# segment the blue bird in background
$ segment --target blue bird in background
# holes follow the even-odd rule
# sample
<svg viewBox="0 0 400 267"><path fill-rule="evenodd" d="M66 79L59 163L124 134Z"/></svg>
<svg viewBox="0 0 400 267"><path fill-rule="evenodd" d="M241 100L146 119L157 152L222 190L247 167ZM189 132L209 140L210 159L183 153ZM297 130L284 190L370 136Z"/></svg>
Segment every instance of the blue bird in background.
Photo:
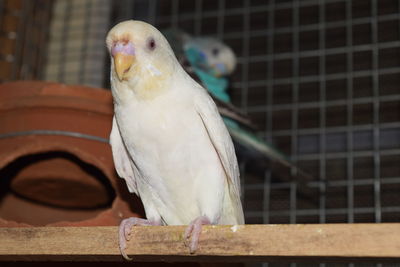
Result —
<svg viewBox="0 0 400 267"><path fill-rule="evenodd" d="M219 111L231 135L240 158L248 163L256 159L265 158L269 159L272 163L278 163L291 170L291 175L300 176L309 180L311 176L298 168L285 155L270 144L266 142L255 134L256 127L242 112L231 103L230 95L228 94L229 82L227 77L233 73L235 69L237 61L236 56L231 48L216 38L208 37L192 37L188 34L178 29L169 29L163 32L166 37L169 41L178 59L185 69L195 80L200 81L209 92L218 106Z"/></svg>
<svg viewBox="0 0 400 267"><path fill-rule="evenodd" d="M186 57L199 79L206 87L213 96L226 103L230 103L230 97L227 92L228 86L228 81L225 77L233 72L236 66L236 56L230 48L216 39L207 37L200 37L196 38L193 38L187 41L184 45L184 52Z"/></svg>

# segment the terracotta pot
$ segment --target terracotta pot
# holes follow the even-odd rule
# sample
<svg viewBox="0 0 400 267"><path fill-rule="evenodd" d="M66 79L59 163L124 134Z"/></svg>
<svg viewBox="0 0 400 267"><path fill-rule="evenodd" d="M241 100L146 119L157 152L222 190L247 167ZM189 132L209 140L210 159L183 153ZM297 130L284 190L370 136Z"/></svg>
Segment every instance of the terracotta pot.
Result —
<svg viewBox="0 0 400 267"><path fill-rule="evenodd" d="M111 129L112 115L112 97L108 90L43 82L24 82L7 83L0 85L0 226L45 225L118 225L122 217L137 216L137 213L143 213L142 209L133 195L128 193L123 180L117 177L113 164L108 138Z"/></svg>

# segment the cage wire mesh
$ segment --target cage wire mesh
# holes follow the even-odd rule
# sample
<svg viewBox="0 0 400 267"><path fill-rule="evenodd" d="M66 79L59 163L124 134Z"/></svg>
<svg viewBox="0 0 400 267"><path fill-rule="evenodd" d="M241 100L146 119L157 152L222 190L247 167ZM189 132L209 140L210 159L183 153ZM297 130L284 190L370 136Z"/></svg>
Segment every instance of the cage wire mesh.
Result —
<svg viewBox="0 0 400 267"><path fill-rule="evenodd" d="M267 170L256 174L245 164L241 164L244 208L247 223L319 223L400 222L400 54L400 5L398 0L305 0L299 1L269 0L202 0L190 1L178 0L120 1L98 0L76 1L3 1L0 5L1 54L0 80L6 80L34 78L108 87L108 70L104 40L105 35L110 26L120 21L133 18L148 21L160 29L177 27L191 34L217 37L233 48L238 57L238 67L231 79L233 103L249 116L259 127L259 135L290 156L292 161L312 175L312 181L284 180Z"/></svg>
<svg viewBox="0 0 400 267"><path fill-rule="evenodd" d="M44 79L61 82L69 84L83 84L96 87L102 87L107 76L104 75L106 66L105 63L107 54L104 47L104 40L110 24L110 14L111 2L107 0L88 0L84 1L74 0L58 0L53 2L52 19L50 25L49 43L47 61L44 75Z"/></svg>
<svg viewBox="0 0 400 267"><path fill-rule="evenodd" d="M46 43L48 31L47 26L50 20L51 4L50 0L27 1L19 0L5 0L0 2L0 82L19 79L36 79L41 78L42 72L45 62L45 56L47 47Z"/></svg>
<svg viewBox="0 0 400 267"><path fill-rule="evenodd" d="M132 18L144 19L160 28L177 27L195 35L215 36L231 46L239 58L239 65L232 79L232 100L260 126L259 135L273 143L301 167L312 174L314 180L306 183L307 190L299 190L304 186L295 181L281 181L268 171L261 176L243 175L244 188L243 197L247 223L305 223L362 222L398 222L400 218L400 169L397 163L400 159L400 91L397 85L400 79L399 1L337 0L317 1L313 0L295 1L210 1L206 0L190 1L167 0L163 1L123 1L114 6L115 21ZM127 8L125 2L129 2L131 8Z"/></svg>

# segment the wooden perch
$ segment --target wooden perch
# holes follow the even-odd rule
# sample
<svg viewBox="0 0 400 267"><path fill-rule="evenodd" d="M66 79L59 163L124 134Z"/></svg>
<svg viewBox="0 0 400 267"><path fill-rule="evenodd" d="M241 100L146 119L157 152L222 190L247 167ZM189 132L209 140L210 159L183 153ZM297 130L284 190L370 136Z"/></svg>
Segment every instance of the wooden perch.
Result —
<svg viewBox="0 0 400 267"><path fill-rule="evenodd" d="M199 249L195 255L190 255L183 242L183 233L186 226L148 226L134 227L132 238L128 244L127 253L136 261L216 261L233 262L256 261L313 261L317 262L362 260L367 261L375 260L380 261L400 261L400 223L391 224L325 224L289 225L204 226L200 240ZM117 233L118 227L33 227L31 228L0 228L0 261L122 261L118 246Z"/></svg>

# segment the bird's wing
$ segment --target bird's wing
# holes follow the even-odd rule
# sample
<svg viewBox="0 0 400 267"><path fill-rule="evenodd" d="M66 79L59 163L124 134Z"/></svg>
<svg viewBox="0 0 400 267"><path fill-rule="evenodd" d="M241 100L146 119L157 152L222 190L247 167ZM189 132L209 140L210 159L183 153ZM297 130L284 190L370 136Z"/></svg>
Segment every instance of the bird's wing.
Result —
<svg viewBox="0 0 400 267"><path fill-rule="evenodd" d="M211 95L214 101L217 105L220 113L223 116L233 120L248 128L252 130L257 130L257 126L253 123L247 115L246 115L240 110L232 104L227 102L224 102L215 97L212 96L212 93Z"/></svg>
<svg viewBox="0 0 400 267"><path fill-rule="evenodd" d="M258 128L250 119L247 115L244 114L241 110L230 103L219 100L217 97L213 96L213 93L208 90L208 92L211 96L216 104L218 108L219 113L223 116L233 120L248 128L252 130L257 130ZM189 63L185 57L184 61L180 62L186 72L190 75L192 79L201 84L206 88L208 87L204 84Z"/></svg>
<svg viewBox="0 0 400 267"><path fill-rule="evenodd" d="M110 137L110 141L114 162L115 168L118 174L122 178L124 178L127 184L129 191L138 195L136 180L138 177L139 173L125 146L121 137L119 129L114 115L113 119L113 123L111 132Z"/></svg>
<svg viewBox="0 0 400 267"><path fill-rule="evenodd" d="M240 175L237 161L234 147L228 131L225 126L218 112L218 109L205 89L201 88L201 90L197 90L200 94L195 99L195 104L196 110L200 117L204 125L214 147L219 157L228 178L229 191L234 205L236 216L241 225L244 223L243 212L240 197L240 182L239 177Z"/></svg>

